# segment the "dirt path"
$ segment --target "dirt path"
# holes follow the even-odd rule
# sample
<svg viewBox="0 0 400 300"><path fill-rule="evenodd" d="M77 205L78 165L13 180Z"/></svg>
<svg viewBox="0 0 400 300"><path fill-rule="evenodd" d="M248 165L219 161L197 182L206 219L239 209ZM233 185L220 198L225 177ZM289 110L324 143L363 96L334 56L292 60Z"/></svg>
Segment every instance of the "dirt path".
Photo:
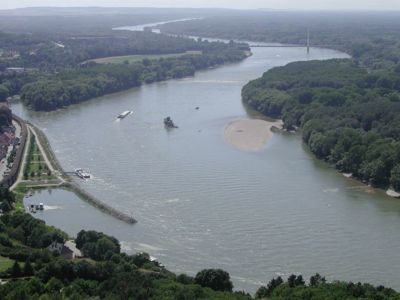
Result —
<svg viewBox="0 0 400 300"><path fill-rule="evenodd" d="M54 167L47 155L47 152L45 151L43 146L35 130L32 126L28 125L28 129L35 137L36 143L38 146L43 158L45 158L44 159L52 174L58 178L61 182L62 183L66 182L65 181L62 177L62 174L56 169Z"/></svg>

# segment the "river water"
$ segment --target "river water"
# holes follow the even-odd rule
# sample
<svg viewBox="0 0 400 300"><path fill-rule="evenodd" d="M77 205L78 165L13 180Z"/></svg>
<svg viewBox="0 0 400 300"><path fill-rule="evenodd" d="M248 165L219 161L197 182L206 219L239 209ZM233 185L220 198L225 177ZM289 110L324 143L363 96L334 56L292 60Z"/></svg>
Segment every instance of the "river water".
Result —
<svg viewBox="0 0 400 300"><path fill-rule="evenodd" d="M204 268L218 267L228 271L232 277L236 288L253 292L263 283L275 276L300 273L307 277L319 271L330 280L338 279L370 282L400 288L398 269L400 258L400 203L341 175L321 162L315 160L304 148L297 134L276 134L263 150L258 152L241 152L226 144L223 138L224 127L234 119L251 117L241 102L241 87L250 80L257 78L270 68L301 60L339 58L347 55L331 50L313 49L308 56L304 48L253 48L254 55L242 62L196 73L195 77L152 84L96 99L55 112L37 113L26 110L21 104L13 104L13 111L43 129L63 167L68 171L80 167L90 170L95 179L78 183L100 199L119 209L133 214L139 223L135 225L128 225L98 211L69 192L61 190L41 191L25 202L42 202L50 208L35 215L75 236L80 229L95 229L118 237L126 252L147 251L172 271L193 274ZM165 131L162 121L165 116L171 116L180 129ZM120 121L115 120L117 115L126 110L132 110L133 114Z"/></svg>

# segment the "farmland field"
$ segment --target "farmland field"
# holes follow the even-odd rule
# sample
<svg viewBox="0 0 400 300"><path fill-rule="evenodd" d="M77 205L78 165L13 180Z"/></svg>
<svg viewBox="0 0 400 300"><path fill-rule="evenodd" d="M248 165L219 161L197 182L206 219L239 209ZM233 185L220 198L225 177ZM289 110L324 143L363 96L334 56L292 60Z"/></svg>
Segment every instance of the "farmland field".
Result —
<svg viewBox="0 0 400 300"><path fill-rule="evenodd" d="M148 55L150 54L144 55L136 55L118 56L108 57L90 60L90 61L102 64L120 64L128 62L131 63L144 60L145 59L156 60L162 58L172 58L181 56L186 55L202 55L201 51L186 51L188 52L180 53L164 54Z"/></svg>

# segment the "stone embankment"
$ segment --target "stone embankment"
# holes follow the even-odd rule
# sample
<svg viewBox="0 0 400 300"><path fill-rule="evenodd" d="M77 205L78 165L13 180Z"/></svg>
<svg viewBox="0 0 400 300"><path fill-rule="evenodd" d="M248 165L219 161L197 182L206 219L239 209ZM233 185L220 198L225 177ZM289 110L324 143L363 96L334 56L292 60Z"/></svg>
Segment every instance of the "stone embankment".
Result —
<svg viewBox="0 0 400 300"><path fill-rule="evenodd" d="M137 223L137 220L127 213L119 211L90 194L73 181L73 177L66 175L66 174L51 148L50 144L45 135L40 129L16 116L13 116L14 120L20 124L21 128L21 143L18 149L14 164L10 173L1 183L3 186L10 187L17 182L18 176L21 176L25 162L24 151L27 142L28 132L36 138L36 142L49 169L57 178L58 183L48 181L38 184L36 181L35 185L30 185L25 181L22 182L33 189L38 188L56 188L58 187L70 190L87 202L106 213L124 222L131 224Z"/></svg>

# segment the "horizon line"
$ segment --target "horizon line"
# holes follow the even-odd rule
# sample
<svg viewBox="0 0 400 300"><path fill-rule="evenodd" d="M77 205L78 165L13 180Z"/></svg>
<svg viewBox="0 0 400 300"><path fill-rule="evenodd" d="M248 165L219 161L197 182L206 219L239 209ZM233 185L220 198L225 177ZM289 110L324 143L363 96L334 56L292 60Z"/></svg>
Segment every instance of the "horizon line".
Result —
<svg viewBox="0 0 400 300"><path fill-rule="evenodd" d="M105 5L99 6L90 6L86 5L82 6L62 6L54 5L52 6L28 6L9 8L0 8L1 11L8 11L26 9L80 9L84 8L117 9L181 9L197 9L201 10L205 9L218 10L250 11L263 12L273 11L280 12L284 11L291 12L392 12L400 12L400 8L398 9L383 9L361 8L337 8L333 9L329 8L314 8L316 9L308 8L261 8L240 8L218 7L184 7L150 6L109 6Z"/></svg>

